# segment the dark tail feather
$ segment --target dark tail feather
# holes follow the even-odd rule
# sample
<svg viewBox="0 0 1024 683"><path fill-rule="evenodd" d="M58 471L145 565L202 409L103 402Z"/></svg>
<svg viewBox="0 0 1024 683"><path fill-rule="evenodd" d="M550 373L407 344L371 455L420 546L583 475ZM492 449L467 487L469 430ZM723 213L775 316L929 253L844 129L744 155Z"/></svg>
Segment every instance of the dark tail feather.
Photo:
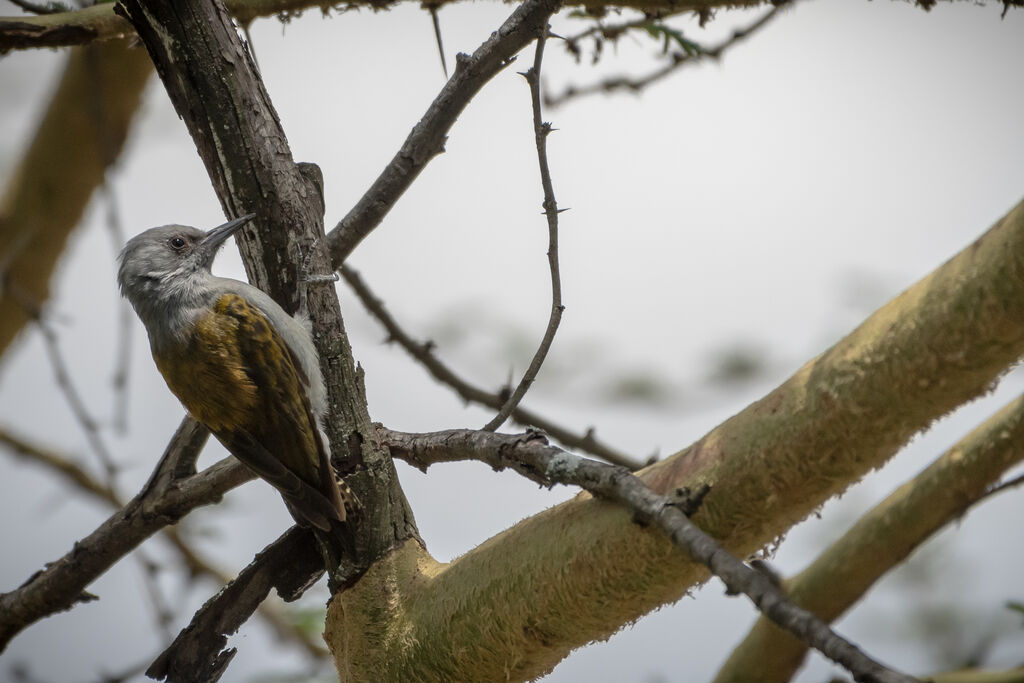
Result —
<svg viewBox="0 0 1024 683"><path fill-rule="evenodd" d="M312 528L320 553L323 558L328 577L328 585L332 594L337 591L356 578L356 569L358 565L354 532L355 528L350 519L347 523L334 520L330 520L330 530Z"/></svg>

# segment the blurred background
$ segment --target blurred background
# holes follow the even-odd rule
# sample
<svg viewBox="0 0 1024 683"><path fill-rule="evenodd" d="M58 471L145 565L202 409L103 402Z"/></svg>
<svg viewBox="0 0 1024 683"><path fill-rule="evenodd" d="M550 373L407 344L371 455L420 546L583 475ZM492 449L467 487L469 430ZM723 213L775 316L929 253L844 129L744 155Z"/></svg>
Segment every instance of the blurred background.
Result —
<svg viewBox="0 0 1024 683"><path fill-rule="evenodd" d="M905 2L799 2L721 59L685 68L641 93L579 97L544 112L556 129L548 149L560 216L564 318L550 356L524 405L579 432L594 426L600 438L639 459L672 454L771 389L892 297L962 249L1019 201L1024 193L1024 105L1019 72L1024 60L1024 13L970 3L940 3L928 13ZM473 101L452 130L447 147L349 260L412 335L436 342L438 355L463 377L491 391L521 375L543 331L550 303L545 226L526 82L516 74L533 62L531 47ZM328 227L336 224L388 162L444 82L430 15L409 4L384 12L360 11L255 21L250 39L297 160L316 162L324 170ZM1023 663L1024 623L1005 603L1023 600L1022 496L1014 490L986 502L888 576L838 628L870 653L918 675L976 661L1002 669ZM111 383L122 357L114 244L106 225L111 203L97 196L62 259L46 314L71 373L118 464L117 489L127 497L139 490L184 413L153 367L142 326L132 317L127 408ZM154 619L153 588L139 562L126 558L89 589L102 599L37 623L15 639L0 661L0 680L90 681L144 667L217 587L208 581L186 582L162 538L142 547L159 570L155 585L174 618L165 628ZM584 680L661 682L708 681L757 616L746 600L726 597L718 581L569 657L544 680L555 683ZM157 81L151 81L126 149L109 178L115 208L129 235L166 222L212 227L224 219L193 145ZM472 463L438 466L425 475L398 463L400 476L431 554L444 562L574 492L539 488L516 476ZM10 590L104 521L109 510L56 482L49 471L0 451L0 590ZM482 426L492 412L465 404L395 346L345 285L338 283L346 324L365 374L372 416L390 427L410 431ZM797 572L859 516L1022 390L1022 376L1012 372L990 396L961 409L918 437L892 461L788 534L771 560L784 575ZM29 326L0 365L0 423L99 472L98 463L59 386L39 328ZM254 482L186 518L182 526L209 560L231 575L291 523L271 488ZM34 131L66 56L60 49L9 53L0 63L0 178L7 179ZM662 64L663 38L640 31L604 45L599 62L585 40L579 62L554 39L548 44L543 84L550 95L619 74L644 75ZM224 681L272 681L329 673L253 618L230 643L240 650ZM447 5L438 12L447 62L476 48L512 11L511 5L478 2ZM765 12L722 12L702 30L690 16L671 22L690 40L712 45ZM322 586L288 609L291 618L318 630L327 593ZM814 655L798 680L823 681L841 673ZM594 23L562 13L552 27L561 36L575 35ZM245 278L234 247L222 251L215 273ZM224 456L211 442L200 463ZM16 7L0 1L0 14L17 15Z"/></svg>

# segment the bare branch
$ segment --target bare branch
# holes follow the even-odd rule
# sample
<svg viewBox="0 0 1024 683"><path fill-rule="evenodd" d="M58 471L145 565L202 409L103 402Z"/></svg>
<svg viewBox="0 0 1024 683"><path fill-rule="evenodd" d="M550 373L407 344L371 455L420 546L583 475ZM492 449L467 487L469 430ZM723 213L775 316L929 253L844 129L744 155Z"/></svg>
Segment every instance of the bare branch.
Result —
<svg viewBox="0 0 1024 683"><path fill-rule="evenodd" d="M233 648L225 649L227 637L237 631L275 588L286 602L298 597L324 573L324 567L310 530L293 527L256 556L253 561L195 614L190 624L146 671L147 676L172 683L200 681L211 683L219 679L237 651Z"/></svg>
<svg viewBox="0 0 1024 683"><path fill-rule="evenodd" d="M1024 271L1024 201L961 252L874 313L855 330L797 370L788 380L684 449L638 474L649 487L663 494L685 486L715 485L695 517L704 529L742 558L759 550L876 467L881 467L915 434L960 404L987 393L1024 352L1024 279L1006 275ZM410 541L371 568L364 578L330 603L325 636L335 649L337 663L368 680L416 680L440 665L457 680L533 679L547 672L573 650L596 639L602 639L657 607L676 601L705 576L704 568L686 559L659 531L638 532L620 507L583 494L521 522L445 566L434 562L419 544ZM474 626L497 612L503 617L484 635ZM381 604L382 591L410 596L403 603ZM608 599L579 600L580 594Z"/></svg>
<svg viewBox="0 0 1024 683"><path fill-rule="evenodd" d="M70 552L35 574L17 589L0 595L0 653L15 635L35 621L73 606L88 585L115 563L160 529L176 522L193 509L219 501L225 492L253 478L252 474L233 458L226 458L200 473L175 476L193 469L195 460L208 437L208 431L189 418L183 422L169 444L151 479L140 493L90 534L78 542Z"/></svg>
<svg viewBox="0 0 1024 683"><path fill-rule="evenodd" d="M597 496L614 501L632 511L641 522L657 524L672 542L694 560L703 564L724 582L730 591L746 595L764 615L851 672L856 680L883 683L911 683L917 679L898 673L869 658L854 645L833 632L824 621L790 601L767 577L736 559L710 536L694 525L681 508L693 506L694 497L701 498L703 493L678 490L675 497L658 495L627 469L579 457L552 446L539 434L508 435L468 430L452 430L427 434L409 434L386 431L381 435L391 448L392 454L422 468L440 461L479 460L498 470L511 469L545 486L560 484L578 486Z"/></svg>
<svg viewBox="0 0 1024 683"><path fill-rule="evenodd" d="M448 133L465 107L487 82L514 60L515 55L538 35L541 29L561 4L561 0L525 0L509 17L471 56L461 53L457 55L454 73L431 104L427 111L411 132L395 156L357 203L327 236L334 267L340 266L363 239L375 229L432 158L443 152Z"/></svg>
<svg viewBox="0 0 1024 683"><path fill-rule="evenodd" d="M431 16L433 29L443 73L446 80L449 76L444 49L442 35L439 18L439 7L436 5L424 5L429 11Z"/></svg>
<svg viewBox="0 0 1024 683"><path fill-rule="evenodd" d="M472 385L460 377L436 357L433 342L419 342L408 334L389 313L381 300L373 293L360 275L348 265L342 265L338 270L364 306L387 330L389 341L395 341L427 370L437 381L450 387L465 401L477 403L498 410L506 400L502 394L488 392ZM511 414L512 419L523 426L539 429L567 447L583 450L609 462L635 470L644 464L598 440L594 429L588 430L581 436L525 408L517 407Z"/></svg>
<svg viewBox="0 0 1024 683"><path fill-rule="evenodd" d="M504 403L496 416L483 427L484 431L497 431L519 404L538 374L559 326L564 307L562 303L558 251L558 210L547 160L546 138L552 131L551 124L542 120L540 86L542 59L548 28L546 23L542 28L536 43L534 65L524 74L530 87L536 148L544 197L543 206L548 226L549 242L547 254L551 279L552 301L548 324L541 342L519 384Z"/></svg>
<svg viewBox="0 0 1024 683"><path fill-rule="evenodd" d="M727 50L740 43L765 26L788 4L791 0L779 0L775 5L756 21L746 27L737 30L727 39L709 47L696 46L692 51L672 51L666 65L643 77L616 76L608 78L596 83L584 86L570 85L559 95L546 95L543 102L548 106L556 107L578 98L599 93L611 93L624 90L634 93L638 93L650 85L667 77L682 67L694 64L705 58L719 60ZM651 25L650 21L634 24L640 26ZM625 26L633 27L633 22Z"/></svg>
<svg viewBox="0 0 1024 683"><path fill-rule="evenodd" d="M30 461L42 464L58 472L79 489L88 493L117 509L123 505L114 493L71 460L50 450L31 443L0 427L0 444L6 445L13 453ZM322 643L308 636L266 602L259 605L259 614L283 641L296 644L312 657L322 659L328 653ZM229 576L199 556L181 536L177 527L169 526L162 529L163 536L169 540L178 553L191 578L207 576L219 586L223 586L231 580ZM187 428L191 429L193 423L189 419Z"/></svg>

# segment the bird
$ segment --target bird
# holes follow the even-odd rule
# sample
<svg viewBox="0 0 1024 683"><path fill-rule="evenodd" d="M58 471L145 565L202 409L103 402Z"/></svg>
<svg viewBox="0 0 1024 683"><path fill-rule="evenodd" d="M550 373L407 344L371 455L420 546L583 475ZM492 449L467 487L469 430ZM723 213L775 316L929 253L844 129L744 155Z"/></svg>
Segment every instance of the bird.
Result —
<svg viewBox="0 0 1024 683"><path fill-rule="evenodd" d="M327 410L326 391L308 321L304 315L293 317L263 291L247 283L213 275L210 266L223 243L256 216L250 213L207 231L179 224L151 228L128 240L119 256L118 281L121 294L129 301L147 331L154 362L170 390L197 421L206 426L231 454L280 492L294 521L313 530L330 573L343 554L352 552L351 535L344 527L354 497L343 482L339 483L330 462L329 443L322 427Z"/></svg>

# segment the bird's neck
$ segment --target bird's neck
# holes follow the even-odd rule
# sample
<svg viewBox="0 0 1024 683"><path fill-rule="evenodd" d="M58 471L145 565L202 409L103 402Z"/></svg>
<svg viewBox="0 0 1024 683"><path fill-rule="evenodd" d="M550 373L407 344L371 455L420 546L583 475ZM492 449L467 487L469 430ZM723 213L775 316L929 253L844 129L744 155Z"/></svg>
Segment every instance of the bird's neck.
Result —
<svg viewBox="0 0 1024 683"><path fill-rule="evenodd" d="M186 343L197 317L210 308L215 297L214 278L209 272L200 271L177 277L167 278L147 296L138 297L132 304L148 332L151 344L155 348Z"/></svg>

